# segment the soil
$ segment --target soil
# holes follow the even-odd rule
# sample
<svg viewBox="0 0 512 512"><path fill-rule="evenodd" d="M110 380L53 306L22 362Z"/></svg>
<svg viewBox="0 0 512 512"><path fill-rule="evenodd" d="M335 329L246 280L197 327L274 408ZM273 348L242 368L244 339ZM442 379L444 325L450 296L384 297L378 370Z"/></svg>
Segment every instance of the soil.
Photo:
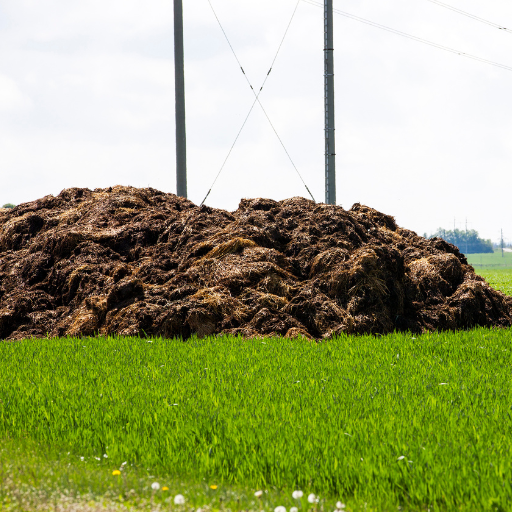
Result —
<svg viewBox="0 0 512 512"><path fill-rule="evenodd" d="M394 218L357 203L349 210L297 197L281 201L266 199L243 199L235 213L197 205L186 199L151 189L118 186L106 189L66 189L56 197L50 196L9 209L0 209L0 339L106 334L179 337L231 334L247 337L277 335L320 339L343 333L377 333L466 329L476 326L508 327L512 325L512 298L492 289L473 269L456 247L438 238L428 240L396 225Z"/></svg>

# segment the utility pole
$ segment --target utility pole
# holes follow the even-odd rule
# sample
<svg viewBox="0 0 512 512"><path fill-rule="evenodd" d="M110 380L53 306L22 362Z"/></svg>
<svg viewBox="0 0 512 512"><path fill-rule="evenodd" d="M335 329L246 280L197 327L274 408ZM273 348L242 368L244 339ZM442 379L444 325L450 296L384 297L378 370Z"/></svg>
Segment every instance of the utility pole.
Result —
<svg viewBox="0 0 512 512"><path fill-rule="evenodd" d="M333 54L334 50L333 45L333 0L324 0L324 68L325 72L324 76L325 86L325 203L336 205L336 199L335 153L335 124L334 101L334 58Z"/></svg>
<svg viewBox="0 0 512 512"><path fill-rule="evenodd" d="M182 0L174 0L174 42L175 64L175 104L176 126L176 171L177 195L183 197L187 198L186 145L185 103L184 59L183 28L183 11Z"/></svg>

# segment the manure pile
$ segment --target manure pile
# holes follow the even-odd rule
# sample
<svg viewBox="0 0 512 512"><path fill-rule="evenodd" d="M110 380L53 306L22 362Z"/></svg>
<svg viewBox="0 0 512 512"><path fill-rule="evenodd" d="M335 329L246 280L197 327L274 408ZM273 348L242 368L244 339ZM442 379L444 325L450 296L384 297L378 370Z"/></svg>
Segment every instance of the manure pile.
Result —
<svg viewBox="0 0 512 512"><path fill-rule="evenodd" d="M18 339L30 337L101 334L183 336L225 333L247 336L298 335L319 339L341 333L385 333L397 330L424 331L512 325L512 298L490 288L474 271L456 247L438 239L427 240L395 224L394 218L357 203L349 211L298 197L277 202L267 199L242 200L235 213L197 205L186 199L154 190L118 186L107 189L66 189L58 197L50 196L0 212L0 339Z"/></svg>

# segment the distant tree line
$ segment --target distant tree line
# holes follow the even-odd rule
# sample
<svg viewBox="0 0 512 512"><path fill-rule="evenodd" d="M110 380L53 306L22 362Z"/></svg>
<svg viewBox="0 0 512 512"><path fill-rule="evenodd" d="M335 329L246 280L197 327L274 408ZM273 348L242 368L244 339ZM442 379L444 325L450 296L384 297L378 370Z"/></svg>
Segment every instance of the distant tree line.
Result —
<svg viewBox="0 0 512 512"><path fill-rule="evenodd" d="M11 203L7 203L3 205L2 208L13 208L17 205L15 205Z"/></svg>
<svg viewBox="0 0 512 512"><path fill-rule="evenodd" d="M440 228L428 238L438 237L458 247L461 252L465 254L486 253L493 253L494 251L492 241L479 238L477 230L461 230L457 229L453 230L447 230Z"/></svg>

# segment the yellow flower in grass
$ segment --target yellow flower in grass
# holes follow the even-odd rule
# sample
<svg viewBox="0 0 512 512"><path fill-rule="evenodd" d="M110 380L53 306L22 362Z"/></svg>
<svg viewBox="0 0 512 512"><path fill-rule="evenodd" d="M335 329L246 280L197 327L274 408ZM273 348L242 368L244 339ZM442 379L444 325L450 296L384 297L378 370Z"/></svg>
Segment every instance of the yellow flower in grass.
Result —
<svg viewBox="0 0 512 512"><path fill-rule="evenodd" d="M116 469L116 471L115 469L112 473L113 476L115 476L121 475L121 472L120 471Z"/></svg>
<svg viewBox="0 0 512 512"><path fill-rule="evenodd" d="M210 485L210 489L215 490L219 487L218 486L213 484L214 485Z"/></svg>
<svg viewBox="0 0 512 512"><path fill-rule="evenodd" d="M162 491L167 491L170 489L166 486L164 486L163 488L162 486Z"/></svg>

